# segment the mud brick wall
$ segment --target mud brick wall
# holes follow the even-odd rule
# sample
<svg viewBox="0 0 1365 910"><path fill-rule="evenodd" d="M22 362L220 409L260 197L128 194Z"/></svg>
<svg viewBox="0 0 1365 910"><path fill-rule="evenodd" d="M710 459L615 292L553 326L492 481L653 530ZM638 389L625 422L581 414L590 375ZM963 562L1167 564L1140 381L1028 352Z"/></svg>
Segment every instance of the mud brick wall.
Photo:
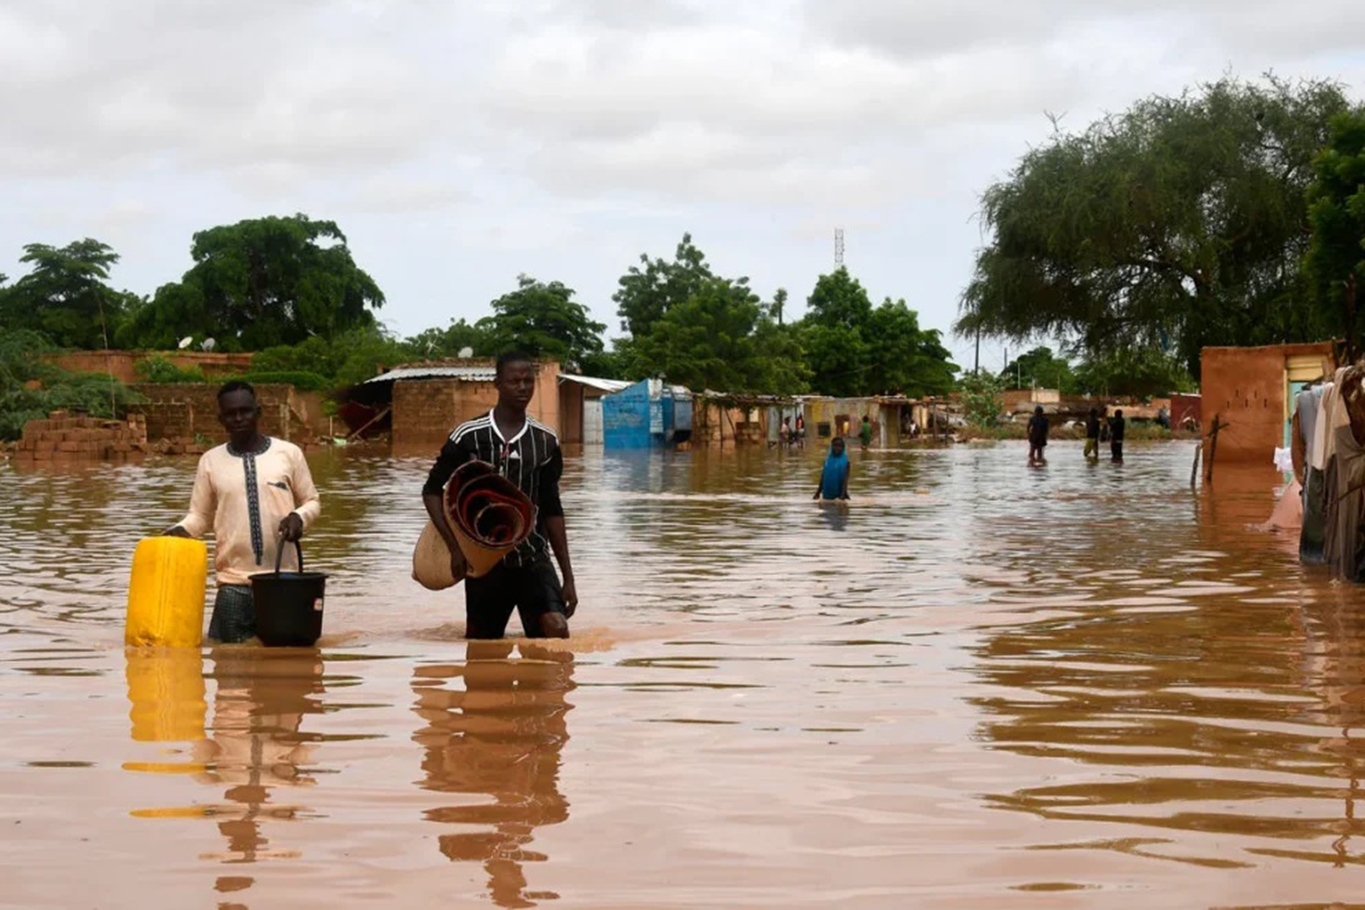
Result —
<svg viewBox="0 0 1365 910"><path fill-rule="evenodd" d="M497 391L492 382L455 379L400 380L393 385L392 444L394 450L415 454L419 452L434 454L457 425L489 411L497 402ZM539 370L536 392L528 407L529 415L559 432L559 410L558 367L552 364L543 364Z"/></svg>
<svg viewBox="0 0 1365 910"><path fill-rule="evenodd" d="M491 409L497 402L497 393L492 383L467 381L456 379L432 379L396 382L393 389L392 442L395 449L412 450L427 449L437 451L456 426Z"/></svg>
<svg viewBox="0 0 1365 910"><path fill-rule="evenodd" d="M25 424L15 455L18 460L35 462L116 459L138 452L146 451L147 443L145 424L139 415L132 415L128 421L108 420L86 417L71 417L65 412L53 412L48 419L30 421Z"/></svg>
<svg viewBox="0 0 1365 910"><path fill-rule="evenodd" d="M1202 432L1209 433L1216 415L1228 426L1219 433L1216 455L1216 462L1270 462L1275 448L1283 445L1288 385L1288 366L1290 358L1321 356L1324 371L1330 372L1333 359L1331 343L1253 347L1204 347L1201 356L1201 403Z"/></svg>
<svg viewBox="0 0 1365 910"><path fill-rule="evenodd" d="M218 420L217 393L219 385L214 383L160 384L142 383L131 387L147 399L147 403L136 407L145 417L148 440L188 440L202 434L214 444L225 442L227 436ZM310 410L291 385L283 384L255 385L257 399L262 408L261 433L297 442L305 441L315 435L314 429L299 418Z"/></svg>
<svg viewBox="0 0 1365 910"><path fill-rule="evenodd" d="M136 383L142 378L136 371L137 364L153 356L158 356L183 369L199 369L208 377L242 374L249 369L254 353L222 353L187 351L163 352L141 351L74 351L45 355L44 360L68 371L80 373L108 373L125 383Z"/></svg>

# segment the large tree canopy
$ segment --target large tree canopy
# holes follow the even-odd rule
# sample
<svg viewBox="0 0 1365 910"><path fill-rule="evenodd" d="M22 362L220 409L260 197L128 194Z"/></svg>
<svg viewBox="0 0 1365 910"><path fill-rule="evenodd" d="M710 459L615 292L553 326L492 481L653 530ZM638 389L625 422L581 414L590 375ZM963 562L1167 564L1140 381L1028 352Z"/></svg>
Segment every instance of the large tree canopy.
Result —
<svg viewBox="0 0 1365 910"><path fill-rule="evenodd" d="M1069 360L1063 356L1056 356L1050 347L1040 346L1032 349L1009 362L1001 372L999 377L1007 389L1054 388L1066 394L1073 394L1077 391L1076 378Z"/></svg>
<svg viewBox="0 0 1365 910"><path fill-rule="evenodd" d="M690 236L685 233L672 262L640 256L642 266L632 266L621 279L614 300L628 337L616 341L612 356L591 358L592 365L616 371L625 378L660 377L696 390L709 389L722 392L792 394L804 391L808 374L801 346L793 330L776 319L787 297L781 290L771 304L764 304L748 286L748 278L725 279L714 274Z"/></svg>
<svg viewBox="0 0 1365 910"><path fill-rule="evenodd" d="M658 258L651 260L646 253L639 256L642 267L633 265L618 281L619 287L612 299L617 303L622 329L637 338L648 335L654 326L671 308L688 300L715 276L706 262L704 254L694 245L690 234L685 234L675 250L675 259L671 262ZM747 279L740 279L738 283L747 283Z"/></svg>
<svg viewBox="0 0 1365 910"><path fill-rule="evenodd" d="M180 282L161 286L151 303L141 309L125 328L120 341L129 346L167 348L184 336L215 337L222 350L249 350L298 343L314 334L328 339L351 329L371 326L375 322L372 310L382 306L385 297L370 276L356 265L346 244L346 238L334 222L313 220L302 215L252 219L195 233L191 252L195 263Z"/></svg>
<svg viewBox="0 0 1365 910"><path fill-rule="evenodd" d="M654 323L648 334L619 343L629 371L638 376L659 376L697 391L792 393L804 390L804 371L799 350L788 331L777 325L757 296L742 281L711 277L695 287L686 299L672 305Z"/></svg>
<svg viewBox="0 0 1365 910"><path fill-rule="evenodd" d="M1042 334L1074 339L1084 350L1101 353L1154 346L1174 351L1197 375L1200 347L1212 344L1255 344L1318 338L1324 330L1314 312L1303 307L1298 264L1307 246L1305 193L1315 155L1326 139L1330 120L1349 106L1338 85L1325 82L1289 83L1272 78L1259 84L1226 79L1174 98L1152 97L1077 134L1058 133L1049 143L1026 154L1009 178L984 192L982 218L993 239L978 255L975 276L965 291L956 331L967 336L978 332L1022 341Z"/></svg>
<svg viewBox="0 0 1365 910"><path fill-rule="evenodd" d="M521 274L516 290L503 295L492 302L493 315L480 320L475 326L485 335L484 344L495 352L517 349L536 357L554 359L572 369L579 369L587 358L603 350L601 335L606 326L591 319L588 308L573 300L575 292L558 281L546 283Z"/></svg>
<svg viewBox="0 0 1365 910"><path fill-rule="evenodd" d="M1330 139L1314 165L1314 181L1309 190L1309 217L1312 228L1311 242L1304 262L1317 312L1332 333L1346 340L1353 356L1362 354L1361 336L1364 320L1359 312L1359 289L1365 282L1365 113L1342 114L1333 121Z"/></svg>
<svg viewBox="0 0 1365 910"><path fill-rule="evenodd" d="M861 283L842 267L830 274L820 276L808 300L807 314L798 326L812 374L812 386L820 393L842 397L886 393L914 395L946 393L952 386L955 369L937 331L920 329L917 314L902 300L893 302L888 298L875 309Z"/></svg>
<svg viewBox="0 0 1365 910"><path fill-rule="evenodd" d="M104 347L129 308L136 305L137 299L130 294L116 291L108 285L109 270L120 258L108 245L86 237L60 248L38 243L26 245L20 261L31 267L31 271L9 287L0 288L0 328L9 331L36 331L56 346L92 349Z"/></svg>

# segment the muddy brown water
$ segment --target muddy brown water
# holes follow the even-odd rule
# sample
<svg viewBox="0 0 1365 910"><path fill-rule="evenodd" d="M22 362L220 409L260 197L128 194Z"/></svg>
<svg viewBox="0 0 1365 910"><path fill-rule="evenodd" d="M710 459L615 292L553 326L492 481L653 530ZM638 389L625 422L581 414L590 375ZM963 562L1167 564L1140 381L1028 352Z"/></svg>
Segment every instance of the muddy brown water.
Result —
<svg viewBox="0 0 1365 910"><path fill-rule="evenodd" d="M462 592L428 593L407 578L426 461L329 451L309 457L324 498L323 518L306 542L309 564L330 573L325 636L318 650L229 649L125 655L121 640L129 557L137 540L177 520L187 501L194 460L34 471L0 464L0 815L3 907L876 907L1315 907L1365 896L1365 834L1356 818L1365 763L1365 617L1361 592L1297 565L1293 542L1251 529L1271 509L1272 471L1225 469L1214 497L1189 491L1190 444L1132 445L1126 465L1084 465L1077 445L1055 444L1049 467L1027 469L1022 444L854 455L853 506L843 510L810 503L819 456L761 450L569 458L564 494L583 603L569 644L462 642Z"/></svg>

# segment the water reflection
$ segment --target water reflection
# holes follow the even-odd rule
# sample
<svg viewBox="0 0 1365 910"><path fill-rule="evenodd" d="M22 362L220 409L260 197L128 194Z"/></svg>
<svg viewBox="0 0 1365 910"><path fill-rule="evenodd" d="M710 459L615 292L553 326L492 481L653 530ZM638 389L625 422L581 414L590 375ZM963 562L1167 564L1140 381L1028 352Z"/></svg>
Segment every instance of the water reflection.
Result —
<svg viewBox="0 0 1365 910"><path fill-rule="evenodd" d="M566 694L573 689L573 654L523 642L468 642L465 663L416 666L412 683L417 700L413 709L426 724L412 738L423 747L421 788L450 796L447 803L424 813L428 820L459 828L439 835L439 851L452 861L482 863L492 899L501 907L528 907L557 894L529 891L523 863L546 861L546 855L528 849L536 828L566 821L569 803L558 787L562 748L568 739ZM511 657L515 646L521 656Z"/></svg>
<svg viewBox="0 0 1365 910"><path fill-rule="evenodd" d="M309 811L291 802L277 802L273 790L310 786L315 782L308 772L313 738L302 730L304 716L321 711L323 661L316 649L270 649L222 646L211 651L212 669L208 677L215 682L212 722L207 731L203 656L198 649L130 650L127 655L127 677L133 740L141 742L190 741L190 762L126 762L123 767L128 771L164 774L192 774L198 782L224 790L222 800L179 807L138 808L130 813L137 818L205 818L214 821L225 842L225 850L200 855L199 859L229 864L250 864L260 860L296 858L297 851L272 847L263 827L265 822L294 820ZM229 875L216 878L215 891L232 892L248 889L255 880L251 876Z"/></svg>
<svg viewBox="0 0 1365 910"><path fill-rule="evenodd" d="M821 502L817 505L826 526L833 531L843 532L847 529L849 517L849 508L847 504L840 502Z"/></svg>
<svg viewBox="0 0 1365 910"><path fill-rule="evenodd" d="M128 649L125 672L129 702L132 739L139 742L195 742L204 740L206 709L202 654L199 649L181 648Z"/></svg>
<svg viewBox="0 0 1365 910"><path fill-rule="evenodd" d="M1186 838L1157 858L1217 867L1245 865L1256 855L1346 863L1349 836L1361 833L1354 811L1361 748L1353 737L1365 700L1360 609L1339 596L1333 603L1279 596L1276 563L1249 566L1218 553L1186 553L1182 581L1127 572L1070 579L1069 611L992 631L977 650L979 677L995 694L970 698L986 715L980 734L996 748L1035 758L1064 758L1073 764L1046 784L988 796L992 805L1061 821L1101 822L1206 835L1240 835L1240 853L1219 856L1228 846L1217 839ZM1134 845L1175 844L1172 839L1123 838L1069 846L1134 851ZM1293 851L1258 845L1266 838L1301 842ZM1342 736L1323 739L1324 724L1341 727Z"/></svg>
<svg viewBox="0 0 1365 910"><path fill-rule="evenodd" d="M210 675L216 683L211 737L202 745L200 753L207 769L198 777L205 784L225 786L223 802L203 806L204 813L215 821L226 842L226 851L200 857L227 863L252 863L265 858L296 858L298 852L271 847L262 827L266 821L290 821L309 811L299 804L274 802L272 790L313 786L315 779L305 770L312 757L311 736L301 730L305 715L321 712L323 662L317 649L281 649L219 647L213 650L214 669Z"/></svg>

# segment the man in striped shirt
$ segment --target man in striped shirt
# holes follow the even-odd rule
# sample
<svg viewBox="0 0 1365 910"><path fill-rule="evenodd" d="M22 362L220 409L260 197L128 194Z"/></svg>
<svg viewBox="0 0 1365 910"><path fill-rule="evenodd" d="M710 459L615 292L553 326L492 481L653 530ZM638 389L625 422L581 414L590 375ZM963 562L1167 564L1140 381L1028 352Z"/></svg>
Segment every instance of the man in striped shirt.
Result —
<svg viewBox="0 0 1365 910"><path fill-rule="evenodd" d="M453 555L459 553L458 543L444 515L441 493L458 467L471 460L487 462L526 493L536 508L536 525L529 538L513 550L485 577L465 579L468 639L502 638L514 607L518 611L527 637L569 637L568 622L578 604L559 491L563 461L556 433L526 414L535 390L536 365L528 355L515 352L499 357L494 378L499 402L490 412L458 426L444 445L423 488L423 500L432 521ZM563 576L562 586L548 557L552 549Z"/></svg>

